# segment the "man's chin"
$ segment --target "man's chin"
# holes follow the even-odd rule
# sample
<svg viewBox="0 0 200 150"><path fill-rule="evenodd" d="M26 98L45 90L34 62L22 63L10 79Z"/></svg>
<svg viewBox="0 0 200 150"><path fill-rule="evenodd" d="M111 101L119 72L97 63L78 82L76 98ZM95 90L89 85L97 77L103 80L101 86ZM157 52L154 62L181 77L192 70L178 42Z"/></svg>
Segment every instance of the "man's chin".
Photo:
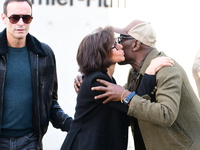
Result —
<svg viewBox="0 0 200 150"><path fill-rule="evenodd" d="M16 36L15 37L18 39L22 39L26 37L27 33L18 33L14 35Z"/></svg>
<svg viewBox="0 0 200 150"><path fill-rule="evenodd" d="M20 40L26 38L26 36L22 35L24 36L15 36L16 39Z"/></svg>

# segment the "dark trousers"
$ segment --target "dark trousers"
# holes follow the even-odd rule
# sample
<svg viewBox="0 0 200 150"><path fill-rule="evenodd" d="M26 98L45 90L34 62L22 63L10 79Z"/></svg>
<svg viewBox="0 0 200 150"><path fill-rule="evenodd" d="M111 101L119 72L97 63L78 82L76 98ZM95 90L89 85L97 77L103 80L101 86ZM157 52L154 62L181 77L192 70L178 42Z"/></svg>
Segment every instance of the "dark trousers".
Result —
<svg viewBox="0 0 200 150"><path fill-rule="evenodd" d="M38 138L35 133L31 133L27 135L22 137L12 138L0 138L0 150L38 150Z"/></svg>

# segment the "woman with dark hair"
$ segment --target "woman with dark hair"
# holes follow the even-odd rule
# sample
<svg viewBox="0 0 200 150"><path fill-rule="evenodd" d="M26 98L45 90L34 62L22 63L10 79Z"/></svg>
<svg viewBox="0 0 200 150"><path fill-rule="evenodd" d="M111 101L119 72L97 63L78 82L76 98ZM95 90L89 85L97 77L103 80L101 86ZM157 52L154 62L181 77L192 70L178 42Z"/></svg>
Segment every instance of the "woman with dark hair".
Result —
<svg viewBox="0 0 200 150"><path fill-rule="evenodd" d="M103 85L96 81L96 79L102 79L117 84L113 76L116 62L117 63L125 60L123 46L115 41L113 28L109 26L103 29L99 28L92 33L86 36L82 41L79 46L77 54L77 60L79 67L79 71L84 75L84 79L80 87L77 98L76 110L73 122L62 146L61 150L127 150L128 133L129 119L127 115L128 106L120 102L110 102L106 104L102 104L105 99L97 100L93 99L97 95L104 94L100 91L92 91L91 87ZM160 66L159 62L153 65L151 69L155 70L156 67ZM148 86L153 86L151 85L145 85Z"/></svg>

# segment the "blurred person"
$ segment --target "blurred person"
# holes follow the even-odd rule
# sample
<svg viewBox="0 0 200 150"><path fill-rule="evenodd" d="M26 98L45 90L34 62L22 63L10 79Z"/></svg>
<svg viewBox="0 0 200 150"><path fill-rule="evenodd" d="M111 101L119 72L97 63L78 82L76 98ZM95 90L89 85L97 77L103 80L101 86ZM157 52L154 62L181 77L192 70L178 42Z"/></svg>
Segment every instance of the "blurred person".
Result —
<svg viewBox="0 0 200 150"><path fill-rule="evenodd" d="M200 50L199 50L195 58L192 69L193 76L195 81L198 92L198 96L200 97Z"/></svg>
<svg viewBox="0 0 200 150"><path fill-rule="evenodd" d="M42 139L47 130L49 122L50 120L55 128L59 128L64 131L68 131L72 120L60 107L57 101L57 78L55 57L51 48L46 44L41 42L29 33L29 30L32 19L32 3L28 0L5 0L3 7L3 12L1 15L2 20L6 27L0 34L0 93L1 97L0 102L0 149L3 150L23 150L27 149L36 150L42 149Z"/></svg>
<svg viewBox="0 0 200 150"><path fill-rule="evenodd" d="M81 42L78 49L77 56L77 60L79 67L79 71L84 75L84 79L82 84L78 93L77 100L75 116L69 131L61 148L61 150L123 150L127 149L128 135L129 117L127 116L128 106L123 104L123 100L120 102L111 102L104 105L102 102L106 99L95 100L94 97L105 92L98 91L91 91L91 87L103 85L95 80L99 78L105 80L110 83L117 84L113 76L114 71L116 63L118 63L125 60L123 46L115 41L114 35L113 28L109 26L103 28L99 28L90 34L85 37ZM172 65L170 59L166 58L161 58L163 59L162 63L155 63L159 61L157 59L153 61L153 65L151 65L147 68L146 73L155 74L155 72L163 66L168 66ZM146 75L144 82L140 83L146 88L142 88L137 93L145 93L147 87L154 88L156 81L148 78L152 78L153 77ZM126 90L121 94L121 98L126 91Z"/></svg>
<svg viewBox="0 0 200 150"><path fill-rule="evenodd" d="M198 150L200 146L200 131L198 130L200 127L200 103L193 89L183 68L175 61L174 67L162 67L156 74L156 85L149 97L144 95L142 96L136 94L142 85L143 87L147 86L138 84L144 79L145 70L154 58L167 55L163 52L159 52L155 46L156 40L156 36L151 24L140 20L135 20L122 29L114 27L114 32L119 33L120 34L119 43L122 44L125 55L125 61L118 63L121 65L130 64L132 67L129 73L127 84L123 87L115 84L110 83L104 80L98 79L99 82L105 86L93 87L92 90L102 91L106 92L95 97L95 100L105 98L104 104L111 101L121 101L121 95L125 89L129 90L123 94L124 103L128 104L129 108L128 111L128 115L131 116L130 122L132 129L134 140L136 150L167 150L171 149L188 150ZM77 77L74 84L77 92L81 81L81 77Z"/></svg>

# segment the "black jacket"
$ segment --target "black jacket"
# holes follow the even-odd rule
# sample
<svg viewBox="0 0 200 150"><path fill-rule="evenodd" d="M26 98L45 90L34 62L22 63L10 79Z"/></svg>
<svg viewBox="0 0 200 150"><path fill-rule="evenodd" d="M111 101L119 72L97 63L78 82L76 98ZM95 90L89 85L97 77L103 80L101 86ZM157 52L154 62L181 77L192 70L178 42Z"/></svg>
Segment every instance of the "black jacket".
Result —
<svg viewBox="0 0 200 150"><path fill-rule="evenodd" d="M126 150L127 148L128 135L129 117L127 116L128 106L119 102L110 102L106 104L101 103L106 99L94 100L94 96L104 93L101 91L91 91L91 87L98 86L103 86L95 79L102 79L112 83L116 84L115 80L110 78L109 76L100 72L94 72L84 77L84 79L79 91L77 98L76 112L75 115L74 120L63 144L61 150Z"/></svg>
<svg viewBox="0 0 200 150"><path fill-rule="evenodd" d="M41 145L42 139L48 128L49 121L51 121L54 127L59 128L64 131L69 131L70 126L72 118L67 115L60 107L57 101L57 78L55 58L54 54L51 48L47 45L39 41L34 37L32 35L28 34L26 38L26 45L29 51L31 68L32 75L33 95L33 126L35 131L39 137L39 149L41 149ZM2 123L3 101L4 85L5 81L5 77L7 66L7 57L8 47L6 35L6 29L0 33L0 130Z"/></svg>

